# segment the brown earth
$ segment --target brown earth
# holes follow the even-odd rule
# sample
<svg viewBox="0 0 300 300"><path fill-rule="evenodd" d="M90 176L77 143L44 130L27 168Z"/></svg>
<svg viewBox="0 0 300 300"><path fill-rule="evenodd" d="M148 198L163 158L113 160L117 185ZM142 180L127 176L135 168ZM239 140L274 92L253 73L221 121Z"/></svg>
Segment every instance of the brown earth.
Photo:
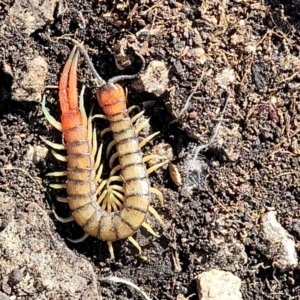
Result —
<svg viewBox="0 0 300 300"><path fill-rule="evenodd" d="M300 274L299 267L279 268L275 257L268 253L268 248L261 231L261 215L270 210L275 210L278 222L294 237L297 247L300 237L299 205L300 123L299 91L300 81L300 18L299 1L172 1L139 1L135 3L124 1L15 1L1 0L0 5L0 192L0 299L70 299L142 299L141 295L126 285L101 281L98 279L113 275L133 282L154 299L178 299L180 294L197 300L195 275L213 268L230 271L242 279L242 299L300 299ZM153 130L162 133L143 150L147 154L155 144L168 143L174 151L173 164L178 166L183 182L181 187L175 186L166 168L150 177L152 185L161 190L166 198L162 208L156 200L152 203L167 224L163 230L152 217L149 222L162 237L154 238L144 230L138 231L136 238L142 247L147 260L140 259L135 248L127 241L114 242L116 261L110 261L106 243L90 238L79 244L70 243L67 238L79 238L83 231L74 223L62 224L55 219L52 212L54 206L59 216L69 216L68 207L56 201L56 195L64 195L47 187L55 179L46 177L47 172L66 169L64 163L60 163L49 154L45 159L35 159L37 146L45 146L38 136L43 136L52 141L61 142L61 136L46 120L41 110L41 96L47 94L47 106L55 118L59 119L56 84L73 42L60 39L69 36L84 42L97 71L106 79L123 74L135 74L142 64L134 54L134 49L145 57L147 66L153 60L164 62L169 72L167 89L159 96L140 91L132 80L124 82L128 89L129 104L145 107ZM79 66L79 88L86 84L85 103L88 112L95 102L95 83L83 57ZM120 41L124 42L125 57L120 50ZM100 129L108 125L100 121L95 125ZM198 146L209 144L197 154ZM111 137L106 136L105 146ZM118 69L113 55L117 57Z"/></svg>

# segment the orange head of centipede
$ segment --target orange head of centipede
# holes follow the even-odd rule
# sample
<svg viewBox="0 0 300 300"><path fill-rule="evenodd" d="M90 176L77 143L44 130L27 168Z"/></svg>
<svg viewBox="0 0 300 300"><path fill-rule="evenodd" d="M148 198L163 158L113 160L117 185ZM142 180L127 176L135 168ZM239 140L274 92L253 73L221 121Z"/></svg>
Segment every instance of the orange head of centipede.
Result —
<svg viewBox="0 0 300 300"><path fill-rule="evenodd" d="M100 88L97 92L97 99L100 106L105 114L105 115L110 116L117 114L125 110L126 108L126 98L124 90L120 85L112 83L109 82Z"/></svg>

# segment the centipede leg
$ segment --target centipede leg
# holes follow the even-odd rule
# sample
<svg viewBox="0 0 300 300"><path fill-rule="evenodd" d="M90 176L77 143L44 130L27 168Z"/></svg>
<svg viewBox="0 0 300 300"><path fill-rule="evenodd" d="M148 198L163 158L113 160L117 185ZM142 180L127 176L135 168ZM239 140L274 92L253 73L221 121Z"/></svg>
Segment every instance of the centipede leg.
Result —
<svg viewBox="0 0 300 300"><path fill-rule="evenodd" d="M149 233L156 237L161 237L155 232L154 231L148 223L144 222L143 222L141 226L145 228Z"/></svg>
<svg viewBox="0 0 300 300"><path fill-rule="evenodd" d="M112 170L111 169L110 176L113 176L117 171L121 170L121 165L119 165L115 166Z"/></svg>
<svg viewBox="0 0 300 300"><path fill-rule="evenodd" d="M115 260L114 250L113 249L112 242L108 241L107 240L108 250L109 248L110 258L111 260Z"/></svg>
<svg viewBox="0 0 300 300"><path fill-rule="evenodd" d="M74 221L74 220L73 216L72 216L65 218L59 217L55 211L54 210L52 211L54 215L57 220L63 223L67 223L73 221Z"/></svg>
<svg viewBox="0 0 300 300"><path fill-rule="evenodd" d="M149 212L160 222L162 226L164 226L164 222L163 221L155 209L151 206L149 206Z"/></svg>
<svg viewBox="0 0 300 300"><path fill-rule="evenodd" d="M149 125L149 121L148 119L144 121L144 122L140 124L136 127L135 126L135 131L137 135L143 130L141 129L143 129L147 126Z"/></svg>
<svg viewBox="0 0 300 300"><path fill-rule="evenodd" d="M119 153L117 152L115 153L111 156L111 157L109 161L109 166L111 169L115 160L119 155Z"/></svg>
<svg viewBox="0 0 300 300"><path fill-rule="evenodd" d="M48 110L45 105L46 101L46 96L44 96L42 102L42 111L44 114L46 118L52 126L54 126L57 130L62 131L62 124L53 117Z"/></svg>
<svg viewBox="0 0 300 300"><path fill-rule="evenodd" d="M134 105L128 108L128 113L129 115L132 111L132 110L136 109L140 110L140 107L135 105ZM138 114L142 113L140 114L142 114L145 112L143 111ZM138 118L137 116L136 120Z"/></svg>
<svg viewBox="0 0 300 300"><path fill-rule="evenodd" d="M55 177L66 176L67 175L67 171L57 171L55 172L51 172L46 174L46 176L57 176Z"/></svg>
<svg viewBox="0 0 300 300"><path fill-rule="evenodd" d="M129 237L128 238L128 239L138 250L140 257L142 254L142 250L140 246L136 240L131 236Z"/></svg>
<svg viewBox="0 0 300 300"><path fill-rule="evenodd" d="M94 167L94 169L96 173L95 179L94 180L94 184L97 185L100 180L103 170L103 164L100 165L101 161L102 151L103 144L101 144L98 150L98 151L95 162Z"/></svg>
<svg viewBox="0 0 300 300"><path fill-rule="evenodd" d="M131 123L134 124L138 119L140 117L144 114L145 111L144 110L140 112L131 118Z"/></svg>
<svg viewBox="0 0 300 300"><path fill-rule="evenodd" d="M64 197L59 197L59 196L55 199L58 199L56 200L62 203L68 203L68 198Z"/></svg>
<svg viewBox="0 0 300 300"><path fill-rule="evenodd" d="M83 85L80 93L79 100L79 106L82 119L83 123L84 126L86 127L90 126L87 124L89 124L89 120L87 118L86 109L85 111L84 103L84 99L83 95L84 97L85 86Z"/></svg>
<svg viewBox="0 0 300 300"><path fill-rule="evenodd" d="M68 157L66 156L64 156L60 154L53 150L51 152L56 159L60 161L66 162L68 161Z"/></svg>
<svg viewBox="0 0 300 300"><path fill-rule="evenodd" d="M164 203L164 198L162 193L157 189L152 187L150 187L150 191L151 193L156 195L159 199L161 203L162 207Z"/></svg>
<svg viewBox="0 0 300 300"><path fill-rule="evenodd" d="M90 234L85 233L81 238L77 239L73 239L67 238L67 240L69 240L71 242L75 243L79 243L85 240L89 235Z"/></svg>
<svg viewBox="0 0 300 300"><path fill-rule="evenodd" d="M160 163L156 164L153 166L147 169L147 172L148 176L150 174L161 167L162 166L168 163L169 161L167 160L165 161L164 161Z"/></svg>
<svg viewBox="0 0 300 300"><path fill-rule="evenodd" d="M106 156L107 157L108 157L111 150L116 144L116 141L114 140L112 141L111 141L107 147Z"/></svg>
<svg viewBox="0 0 300 300"><path fill-rule="evenodd" d="M41 140L46 144L52 148L58 150L64 150L66 149L65 145L56 143L54 143L46 139L41 136L40 135Z"/></svg>
<svg viewBox="0 0 300 300"><path fill-rule="evenodd" d="M48 185L52 188L57 189L66 189L67 188L67 184L63 183L64 184L52 184Z"/></svg>
<svg viewBox="0 0 300 300"><path fill-rule="evenodd" d="M164 159L167 163L167 158L163 156L154 154L151 154L143 157L143 162L145 163L152 159L160 160Z"/></svg>
<svg viewBox="0 0 300 300"><path fill-rule="evenodd" d="M156 132L152 134L146 138L142 140L139 144L139 146L142 148L143 147L157 135L161 132Z"/></svg>
<svg viewBox="0 0 300 300"><path fill-rule="evenodd" d="M106 133L111 132L111 128L109 127L105 128L105 129L101 131L100 136L102 139L103 137Z"/></svg>
<svg viewBox="0 0 300 300"><path fill-rule="evenodd" d="M103 180L99 186L97 188L95 194L97 195L101 193L107 183L107 180Z"/></svg>

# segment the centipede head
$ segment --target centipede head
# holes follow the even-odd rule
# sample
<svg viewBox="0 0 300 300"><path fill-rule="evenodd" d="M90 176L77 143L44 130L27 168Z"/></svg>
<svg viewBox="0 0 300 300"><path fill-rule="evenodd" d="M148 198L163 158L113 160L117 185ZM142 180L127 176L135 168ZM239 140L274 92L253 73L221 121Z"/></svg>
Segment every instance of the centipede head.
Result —
<svg viewBox="0 0 300 300"><path fill-rule="evenodd" d="M97 90L97 98L98 102L104 113L108 116L113 116L111 115L117 114L125 110L126 108L126 97L124 89L118 84L111 83L107 83L107 84L101 87Z"/></svg>

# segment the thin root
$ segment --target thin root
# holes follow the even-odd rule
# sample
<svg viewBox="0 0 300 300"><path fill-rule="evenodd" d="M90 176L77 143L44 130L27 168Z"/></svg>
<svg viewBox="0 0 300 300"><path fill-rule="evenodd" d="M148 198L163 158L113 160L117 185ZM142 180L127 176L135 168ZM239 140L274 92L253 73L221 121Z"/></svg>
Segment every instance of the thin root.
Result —
<svg viewBox="0 0 300 300"><path fill-rule="evenodd" d="M136 285L130 281L128 280L113 276L108 276L110 277L100 278L102 277L98 278L100 281L109 281L117 283L123 283L133 288L139 292L146 300L152 300L151 298Z"/></svg>

